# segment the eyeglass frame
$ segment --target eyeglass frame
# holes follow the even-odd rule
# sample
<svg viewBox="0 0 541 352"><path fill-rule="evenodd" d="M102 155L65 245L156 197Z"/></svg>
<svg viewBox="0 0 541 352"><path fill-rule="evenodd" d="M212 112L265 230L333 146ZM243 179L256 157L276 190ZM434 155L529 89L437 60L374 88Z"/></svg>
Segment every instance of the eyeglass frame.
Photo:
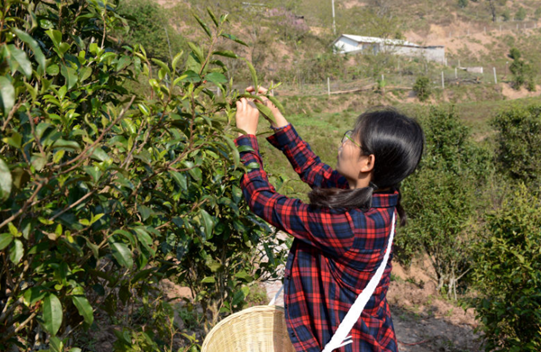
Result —
<svg viewBox="0 0 541 352"><path fill-rule="evenodd" d="M343 138L342 136L341 144L343 144L346 140L350 140L353 144L361 149L362 149L361 145L356 142L351 136L351 135L353 132L353 130L349 130L345 132Z"/></svg>

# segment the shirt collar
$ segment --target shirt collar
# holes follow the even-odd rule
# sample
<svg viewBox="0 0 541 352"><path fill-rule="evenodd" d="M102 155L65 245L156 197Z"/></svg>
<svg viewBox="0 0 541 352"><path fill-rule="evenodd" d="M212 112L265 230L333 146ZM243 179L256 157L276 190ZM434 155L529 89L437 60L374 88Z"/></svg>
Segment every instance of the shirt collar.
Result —
<svg viewBox="0 0 541 352"><path fill-rule="evenodd" d="M394 207L397 205L398 201L399 194L398 190L396 190L386 193L374 193L372 197L372 202L371 206L375 208L379 208Z"/></svg>

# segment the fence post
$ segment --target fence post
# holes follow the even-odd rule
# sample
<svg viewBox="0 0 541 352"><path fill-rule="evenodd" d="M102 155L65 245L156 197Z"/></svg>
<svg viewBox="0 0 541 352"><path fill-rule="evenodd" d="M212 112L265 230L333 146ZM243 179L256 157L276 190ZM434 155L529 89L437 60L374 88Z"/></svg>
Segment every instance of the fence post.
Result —
<svg viewBox="0 0 541 352"><path fill-rule="evenodd" d="M330 83L330 77L328 77L327 80L328 96L330 97L331 92Z"/></svg>
<svg viewBox="0 0 541 352"><path fill-rule="evenodd" d="M484 32L486 35L486 25L484 28Z"/></svg>
<svg viewBox="0 0 541 352"><path fill-rule="evenodd" d="M220 97L221 91L218 85L216 88L216 96L219 97Z"/></svg>
<svg viewBox="0 0 541 352"><path fill-rule="evenodd" d="M458 67L461 67L460 62L460 60L458 60Z"/></svg>
<svg viewBox="0 0 541 352"><path fill-rule="evenodd" d="M497 81L496 69L497 68L493 67L494 79L495 84L499 83Z"/></svg>
<svg viewBox="0 0 541 352"><path fill-rule="evenodd" d="M455 66L455 79L458 79L457 73L457 69Z"/></svg>
<svg viewBox="0 0 541 352"><path fill-rule="evenodd" d="M442 89L446 88L445 87L444 78L444 74L443 70L441 74L442 80Z"/></svg>

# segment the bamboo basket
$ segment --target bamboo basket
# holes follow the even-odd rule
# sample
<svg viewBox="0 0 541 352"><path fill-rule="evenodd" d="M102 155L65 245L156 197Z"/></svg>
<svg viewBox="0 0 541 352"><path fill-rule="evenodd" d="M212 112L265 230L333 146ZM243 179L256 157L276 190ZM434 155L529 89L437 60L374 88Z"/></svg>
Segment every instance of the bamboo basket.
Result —
<svg viewBox="0 0 541 352"><path fill-rule="evenodd" d="M236 313L223 320L214 327L207 336L204 341L201 352L295 352L287 331L285 319L284 308L272 305L255 306Z"/></svg>

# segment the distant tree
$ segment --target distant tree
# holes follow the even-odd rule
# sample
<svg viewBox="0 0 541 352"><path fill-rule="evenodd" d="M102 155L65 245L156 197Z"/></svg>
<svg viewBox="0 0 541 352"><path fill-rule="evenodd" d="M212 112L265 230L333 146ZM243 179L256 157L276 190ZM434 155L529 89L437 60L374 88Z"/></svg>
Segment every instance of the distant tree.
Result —
<svg viewBox="0 0 541 352"><path fill-rule="evenodd" d="M502 20L505 22L509 21L511 18L511 14L509 9L508 8L504 8L506 9L502 12Z"/></svg>
<svg viewBox="0 0 541 352"><path fill-rule="evenodd" d="M492 17L492 21L495 22L496 22L497 16L497 5L495 1L496 0L487 0L488 3L488 7Z"/></svg>
<svg viewBox="0 0 541 352"><path fill-rule="evenodd" d="M515 106L511 109L499 113L490 124L496 129L496 155L497 165L500 172L514 180L520 181L526 184L538 185L541 180L541 104L526 106L528 107Z"/></svg>
<svg viewBox="0 0 541 352"><path fill-rule="evenodd" d="M458 4L459 8L463 8L467 7L467 6L469 2L469 0L458 0Z"/></svg>
<svg viewBox="0 0 541 352"><path fill-rule="evenodd" d="M519 21L523 21L526 17L527 14L525 8L521 7L517 10L517 11L515 15L515 20Z"/></svg>
<svg viewBox="0 0 541 352"><path fill-rule="evenodd" d="M517 60L521 58L521 54L519 50L516 48L514 47L510 49L510 54L509 52L508 57L514 60Z"/></svg>
<svg viewBox="0 0 541 352"><path fill-rule="evenodd" d="M541 17L541 7L540 7L536 9L534 14L534 18L535 20L539 20Z"/></svg>
<svg viewBox="0 0 541 352"><path fill-rule="evenodd" d="M424 76L419 76L416 80L416 81L413 87L413 90L416 94L420 101L424 101L428 99L430 96L432 92L431 91L430 79L428 77Z"/></svg>
<svg viewBox="0 0 541 352"><path fill-rule="evenodd" d="M535 76L535 72L533 67L520 57L522 56L520 52L517 48L512 48L507 56L514 60L513 61L509 68L513 76L513 88L519 90L525 83L528 90L532 91L536 91Z"/></svg>

